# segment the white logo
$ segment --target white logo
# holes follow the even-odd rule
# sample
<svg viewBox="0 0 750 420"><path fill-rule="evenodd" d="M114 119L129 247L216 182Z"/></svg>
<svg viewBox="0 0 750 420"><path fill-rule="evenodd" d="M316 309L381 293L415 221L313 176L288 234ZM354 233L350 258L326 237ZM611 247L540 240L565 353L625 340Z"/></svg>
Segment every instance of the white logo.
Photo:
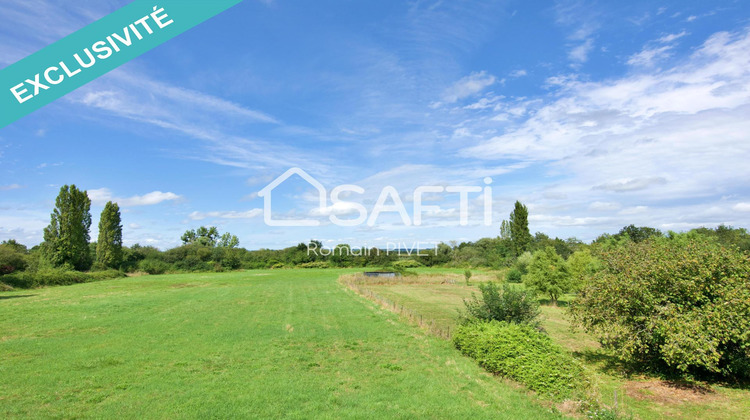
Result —
<svg viewBox="0 0 750 420"><path fill-rule="evenodd" d="M365 223L369 226L374 226L382 213L398 213L404 226L421 226L424 214L434 214L446 210L436 205L423 205L425 194L458 194L459 200L458 221L461 226L469 225L469 194L482 194L484 221L485 226L492 226L492 179L488 177L484 179L485 187L473 186L419 186L413 190L413 212L411 217L397 189L391 185L383 187L374 206L370 212L363 204L351 201L345 201L340 198L352 193L362 195L366 193L365 189L357 185L347 184L337 186L331 190L330 199L332 204L328 207L328 193L326 188L316 179L300 168L291 168L260 191L258 195L264 199L264 222L269 226L300 227L311 227L320 226L320 220L310 219L272 219L272 191L296 174L312 186L318 193L318 207L311 212L312 215L327 216L333 224L343 227L359 226ZM342 215L357 213L358 217L348 219L339 217Z"/></svg>

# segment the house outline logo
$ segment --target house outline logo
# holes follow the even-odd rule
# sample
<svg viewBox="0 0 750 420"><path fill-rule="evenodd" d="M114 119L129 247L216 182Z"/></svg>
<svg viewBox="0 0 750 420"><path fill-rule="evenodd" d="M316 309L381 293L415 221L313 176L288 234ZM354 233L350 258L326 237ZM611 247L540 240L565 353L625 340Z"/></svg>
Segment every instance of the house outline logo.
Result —
<svg viewBox="0 0 750 420"><path fill-rule="evenodd" d="M297 175L312 186L318 191L319 199L319 209L322 213L327 207L327 190L319 181L300 168L296 167L290 169L278 177L259 192L258 196L264 198L264 221L268 226L291 227L316 227L321 225L319 220L306 219L296 220L285 219L281 220L274 220L272 216L272 191L281 184L291 177Z"/></svg>

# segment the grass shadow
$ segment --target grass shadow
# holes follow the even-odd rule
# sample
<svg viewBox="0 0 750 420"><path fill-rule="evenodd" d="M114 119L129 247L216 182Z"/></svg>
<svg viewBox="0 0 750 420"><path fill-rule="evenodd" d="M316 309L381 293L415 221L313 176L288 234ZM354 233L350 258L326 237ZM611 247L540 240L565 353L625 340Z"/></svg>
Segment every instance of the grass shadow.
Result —
<svg viewBox="0 0 750 420"><path fill-rule="evenodd" d="M609 375L616 376L623 376L628 378L638 371L636 367L631 364L627 363L612 355L606 353L600 349L585 349L585 350L572 352L575 357L584 361L588 364L594 365L603 372Z"/></svg>
<svg viewBox="0 0 750 420"><path fill-rule="evenodd" d="M551 299L543 298L539 298L541 299L538 299L540 304L546 306L559 307L563 308L564 307L569 307L570 303L568 301L560 300L557 301L555 305Z"/></svg>
<svg viewBox="0 0 750 420"><path fill-rule="evenodd" d="M19 298L24 298L36 296L37 295L20 295L4 296L0 295L0 300L10 299Z"/></svg>

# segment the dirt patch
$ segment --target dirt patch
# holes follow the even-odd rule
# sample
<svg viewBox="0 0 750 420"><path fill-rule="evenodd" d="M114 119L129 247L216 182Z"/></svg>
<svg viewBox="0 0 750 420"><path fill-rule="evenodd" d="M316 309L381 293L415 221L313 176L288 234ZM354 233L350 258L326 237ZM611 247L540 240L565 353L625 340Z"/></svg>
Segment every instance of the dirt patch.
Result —
<svg viewBox="0 0 750 420"><path fill-rule="evenodd" d="M704 403L721 397L710 388L705 386L694 384L656 380L649 381L631 381L626 383L624 387L626 394L634 399L651 401L661 405L675 405L685 403Z"/></svg>

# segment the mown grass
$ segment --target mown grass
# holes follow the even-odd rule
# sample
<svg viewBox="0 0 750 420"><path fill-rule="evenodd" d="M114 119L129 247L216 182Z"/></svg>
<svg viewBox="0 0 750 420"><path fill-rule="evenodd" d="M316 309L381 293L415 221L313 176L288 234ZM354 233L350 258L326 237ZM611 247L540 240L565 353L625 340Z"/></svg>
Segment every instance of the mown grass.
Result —
<svg viewBox="0 0 750 420"><path fill-rule="evenodd" d="M643 376L633 376L623 370L616 360L605 353L594 338L580 330L573 329L564 308L574 296L568 295L561 298L558 306L542 305L542 326L554 341L567 349L587 366L593 375L602 403L609 406L617 405L621 412L642 419L680 418L687 419L729 419L750 418L750 390L713 384L703 387L665 381L658 378ZM416 279L409 279L407 284L369 284L365 286L381 296L433 320L443 329L451 330L455 329L458 311L464 308L463 299L470 297L472 292L480 294L475 281L471 287L459 282L452 284L442 284L436 277L442 270L421 269L420 275L429 275L429 280L421 283ZM446 271L446 278L456 278L456 270ZM549 303L544 299L540 299L544 303ZM524 285L514 285L520 288Z"/></svg>
<svg viewBox="0 0 750 420"><path fill-rule="evenodd" d="M149 276L0 294L0 418L464 418L559 418L524 391L486 373L471 360L460 355L449 342L423 334L421 330L398 321L396 316L353 294L336 281L342 270L286 270L231 273Z"/></svg>

